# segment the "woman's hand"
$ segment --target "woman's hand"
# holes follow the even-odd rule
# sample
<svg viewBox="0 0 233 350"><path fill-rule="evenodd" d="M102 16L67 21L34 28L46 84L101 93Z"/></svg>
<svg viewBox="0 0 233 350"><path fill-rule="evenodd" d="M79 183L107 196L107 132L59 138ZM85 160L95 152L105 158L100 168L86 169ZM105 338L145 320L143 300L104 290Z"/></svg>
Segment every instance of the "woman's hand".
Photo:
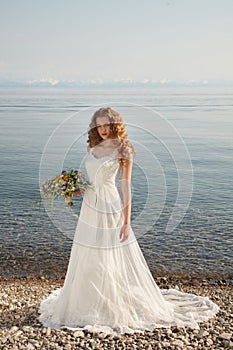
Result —
<svg viewBox="0 0 233 350"><path fill-rule="evenodd" d="M79 190L75 190L73 194L73 197L79 196L83 194L83 192L82 191L78 189Z"/></svg>
<svg viewBox="0 0 233 350"><path fill-rule="evenodd" d="M79 196L83 194L83 192L82 191L78 189L79 190L75 190L73 193L73 197ZM70 197L68 195L64 195L64 198L65 200Z"/></svg>
<svg viewBox="0 0 233 350"><path fill-rule="evenodd" d="M121 229L120 234L120 242L122 243L127 240L130 234L130 230L131 228L130 224L124 224Z"/></svg>

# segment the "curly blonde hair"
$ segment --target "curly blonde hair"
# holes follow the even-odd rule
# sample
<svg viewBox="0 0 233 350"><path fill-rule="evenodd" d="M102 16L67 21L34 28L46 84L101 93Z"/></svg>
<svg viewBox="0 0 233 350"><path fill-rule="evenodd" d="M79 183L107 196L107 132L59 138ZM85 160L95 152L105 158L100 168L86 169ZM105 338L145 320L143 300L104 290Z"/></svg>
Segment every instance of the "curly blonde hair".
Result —
<svg viewBox="0 0 233 350"><path fill-rule="evenodd" d="M108 117L110 125L110 139L116 140L116 144L118 149L118 157L120 165L123 166L127 163L127 161L132 159L132 158L135 153L134 147L133 146L128 139L128 136L126 132L126 128L120 115L118 112L109 107L102 107L95 112L92 117L91 121L89 125L88 135L88 139L87 141L89 145L88 148L92 148L99 144L103 141L97 130L97 126L96 119L100 117Z"/></svg>

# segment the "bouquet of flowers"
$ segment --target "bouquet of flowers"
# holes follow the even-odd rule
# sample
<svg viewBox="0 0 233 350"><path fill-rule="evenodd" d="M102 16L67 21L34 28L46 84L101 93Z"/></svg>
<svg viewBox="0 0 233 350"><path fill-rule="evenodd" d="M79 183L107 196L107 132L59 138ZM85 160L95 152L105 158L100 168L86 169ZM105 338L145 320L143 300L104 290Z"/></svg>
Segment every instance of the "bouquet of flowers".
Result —
<svg viewBox="0 0 233 350"><path fill-rule="evenodd" d="M40 187L40 191L41 195L48 198L51 202L53 208L54 199L58 198L62 196L66 198L65 199L67 206L72 206L73 204L72 198L75 191L78 190L82 193L89 187L92 187L90 183L86 179L84 175L79 171L71 168L67 171L63 169L62 173L54 178L46 180Z"/></svg>

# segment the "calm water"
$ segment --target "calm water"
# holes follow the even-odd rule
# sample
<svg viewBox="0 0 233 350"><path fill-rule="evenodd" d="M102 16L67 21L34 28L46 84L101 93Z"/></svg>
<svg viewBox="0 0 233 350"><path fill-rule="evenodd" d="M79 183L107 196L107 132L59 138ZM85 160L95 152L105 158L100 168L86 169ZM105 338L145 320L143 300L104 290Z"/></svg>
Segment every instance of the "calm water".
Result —
<svg viewBox="0 0 233 350"><path fill-rule="evenodd" d="M71 166L84 168L86 140L86 132L93 109L87 107L106 103L119 110L128 125L128 133L137 150L132 181L133 202L132 215L132 225L149 266L155 275L173 274L178 275L208 276L213 275L218 277L232 276L233 210L233 108L232 90L196 89L181 89L108 91L92 90L85 91L61 90L9 90L1 91L0 106L1 130L1 169L0 173L1 181L0 203L1 217L0 245L1 249L1 275L6 277L15 276L42 275L58 278L64 276L67 265L74 232L82 199L77 199L73 210L66 209L62 201L57 201L53 214L47 210L32 205L32 201L38 194L39 181L55 174L63 168ZM178 209L175 216L181 222L171 231L166 229L174 208ZM183 193L180 203L176 204L177 196ZM181 144L177 132L182 136L183 146ZM193 181L191 177L191 163L193 171ZM187 211L181 212L188 203ZM189 204L187 199L191 194L191 199Z"/></svg>

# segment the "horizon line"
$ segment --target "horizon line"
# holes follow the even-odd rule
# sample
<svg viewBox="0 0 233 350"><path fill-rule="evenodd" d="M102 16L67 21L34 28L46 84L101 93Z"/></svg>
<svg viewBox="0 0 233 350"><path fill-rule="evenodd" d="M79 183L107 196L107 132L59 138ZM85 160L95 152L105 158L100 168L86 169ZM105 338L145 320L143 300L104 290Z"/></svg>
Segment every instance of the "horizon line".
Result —
<svg viewBox="0 0 233 350"><path fill-rule="evenodd" d="M0 87L28 87L32 88L37 87L49 87L54 88L71 87L89 87L87 86L98 87L113 86L120 87L128 86L141 87L205 87L218 86L222 85L227 86L233 86L233 81L219 80L209 80L205 79L201 80L173 80L165 78L160 80L150 79L113 78L113 79L94 79L66 80L61 80L52 78L48 77L50 78L45 78L29 80L20 80L0 79Z"/></svg>

